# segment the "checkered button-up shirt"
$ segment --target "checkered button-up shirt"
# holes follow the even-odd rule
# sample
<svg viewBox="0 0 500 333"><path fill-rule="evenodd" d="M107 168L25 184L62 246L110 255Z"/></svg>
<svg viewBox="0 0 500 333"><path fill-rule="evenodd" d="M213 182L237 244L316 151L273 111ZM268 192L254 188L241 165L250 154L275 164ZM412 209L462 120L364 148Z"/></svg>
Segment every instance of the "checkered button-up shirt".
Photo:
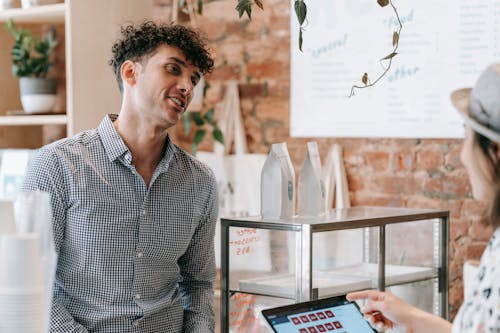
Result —
<svg viewBox="0 0 500 333"><path fill-rule="evenodd" d="M167 137L165 154L153 175L149 188L134 168L131 154L111 123L116 116L106 116L97 129L83 132L74 137L62 140L41 148L28 170L23 187L23 191L42 190L50 193L53 213L53 225L55 244L58 260L51 317L51 332L214 332L213 291L215 268L213 241L217 211L216 182L211 170L176 146Z"/></svg>

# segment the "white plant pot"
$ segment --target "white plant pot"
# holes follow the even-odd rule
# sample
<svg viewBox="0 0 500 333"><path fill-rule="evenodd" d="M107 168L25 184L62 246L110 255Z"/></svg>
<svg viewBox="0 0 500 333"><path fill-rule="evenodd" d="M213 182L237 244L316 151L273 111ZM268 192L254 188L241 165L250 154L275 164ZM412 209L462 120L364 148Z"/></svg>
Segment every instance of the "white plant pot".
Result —
<svg viewBox="0 0 500 333"><path fill-rule="evenodd" d="M56 79L40 78L32 78L24 77L20 79L20 86L21 102L25 112L30 113L50 112L53 108L56 100Z"/></svg>
<svg viewBox="0 0 500 333"><path fill-rule="evenodd" d="M29 94L21 96L21 101L24 111L28 113L34 113L47 112L51 111L54 106L56 99L56 95L46 94Z"/></svg>

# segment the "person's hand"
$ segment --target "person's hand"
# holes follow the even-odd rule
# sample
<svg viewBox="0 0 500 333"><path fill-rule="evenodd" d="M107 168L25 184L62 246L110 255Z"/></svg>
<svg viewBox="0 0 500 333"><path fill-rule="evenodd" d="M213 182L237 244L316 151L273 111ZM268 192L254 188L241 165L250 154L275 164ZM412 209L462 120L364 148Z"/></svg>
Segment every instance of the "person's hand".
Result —
<svg viewBox="0 0 500 333"><path fill-rule="evenodd" d="M360 300L367 300L364 306L362 306L361 311L373 327L379 330L391 329L397 327L402 327L406 332L411 332L411 327L412 317L417 309L405 302L401 299L390 293L371 290L367 290L365 291L355 292L347 294L347 298L349 301Z"/></svg>

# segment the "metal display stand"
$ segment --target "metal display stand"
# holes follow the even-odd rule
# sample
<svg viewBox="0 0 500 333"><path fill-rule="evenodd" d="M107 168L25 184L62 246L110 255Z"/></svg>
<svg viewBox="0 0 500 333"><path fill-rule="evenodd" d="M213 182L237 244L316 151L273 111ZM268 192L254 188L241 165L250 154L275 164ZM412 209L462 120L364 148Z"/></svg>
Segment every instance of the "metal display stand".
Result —
<svg viewBox="0 0 500 333"><path fill-rule="evenodd" d="M230 256L230 232L232 228L251 228L290 232L295 233L295 270L291 302L303 302L321 297L317 288L313 288L313 278L317 278L313 270L313 236L317 233L354 229L363 229L377 235L378 255L378 261L369 265L375 265L374 276L378 282L370 287L380 290L385 290L386 286L391 285L390 274L391 265L386 265L386 229L393 225L411 222L426 223L432 223L433 233L433 250L432 266L427 269L433 273L429 275L407 275L411 278L398 283L410 283L419 281L432 280L436 281L434 290L438 295L433 296L438 301L433 311L448 320L448 234L449 212L440 210L379 207L355 207L344 209L335 209L318 218L305 218L297 217L287 220L277 220L263 219L259 217L229 218L221 219L221 333L229 332L229 326L230 296L240 293L252 295L252 291L229 287L235 283L231 281ZM255 295L267 295L262 290L254 292ZM365 231L365 248L370 245ZM275 293L272 297L286 297Z"/></svg>

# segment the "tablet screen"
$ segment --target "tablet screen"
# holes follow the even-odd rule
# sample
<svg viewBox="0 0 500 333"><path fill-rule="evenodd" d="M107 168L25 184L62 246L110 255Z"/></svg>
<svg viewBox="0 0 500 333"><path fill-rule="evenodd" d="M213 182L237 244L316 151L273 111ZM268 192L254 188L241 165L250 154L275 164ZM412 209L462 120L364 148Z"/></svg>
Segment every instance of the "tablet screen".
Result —
<svg viewBox="0 0 500 333"><path fill-rule="evenodd" d="M327 332L350 333L372 333L377 331L372 329L359 310L357 305L342 298L337 297L335 298L318 300L277 308L264 310L262 313L270 327L277 333L318 333Z"/></svg>

